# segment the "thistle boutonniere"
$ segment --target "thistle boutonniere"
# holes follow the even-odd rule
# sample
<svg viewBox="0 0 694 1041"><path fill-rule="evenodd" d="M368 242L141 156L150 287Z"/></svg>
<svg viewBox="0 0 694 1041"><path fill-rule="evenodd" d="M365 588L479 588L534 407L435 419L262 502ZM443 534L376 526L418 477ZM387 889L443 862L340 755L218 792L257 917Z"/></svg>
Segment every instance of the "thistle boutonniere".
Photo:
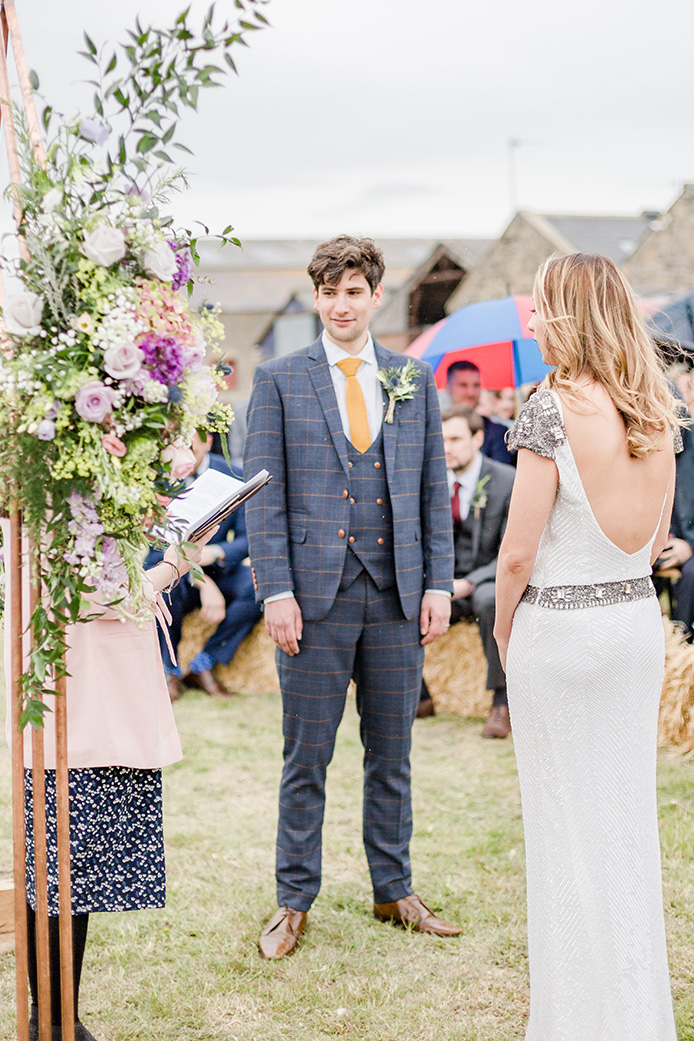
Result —
<svg viewBox="0 0 694 1041"><path fill-rule="evenodd" d="M479 479L476 485L471 505L474 510L474 516L477 521L482 510L486 507L488 499L487 487L490 477L489 473L484 477Z"/></svg>
<svg viewBox="0 0 694 1041"><path fill-rule="evenodd" d="M395 404L399 401L404 401L412 398L418 385L417 377L420 373L411 358L404 366L377 370L377 377L389 396L389 403L385 418L385 423L393 423Z"/></svg>

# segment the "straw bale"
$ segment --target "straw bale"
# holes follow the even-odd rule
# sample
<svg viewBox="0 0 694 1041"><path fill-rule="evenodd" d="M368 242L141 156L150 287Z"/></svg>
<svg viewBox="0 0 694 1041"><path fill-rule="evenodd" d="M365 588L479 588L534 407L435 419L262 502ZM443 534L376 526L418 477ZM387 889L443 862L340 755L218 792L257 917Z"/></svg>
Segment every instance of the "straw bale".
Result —
<svg viewBox="0 0 694 1041"><path fill-rule="evenodd" d="M659 743L683 753L694 751L694 646L687 642L681 629L667 618L663 616L663 623L665 634L666 658L665 673L659 715Z"/></svg>
<svg viewBox="0 0 694 1041"><path fill-rule="evenodd" d="M464 620L455 624L432 644L426 647L424 675L437 711L450 712L464 716L483 718L487 716L491 705L491 696L486 690L486 678L487 668L477 623Z"/></svg>
<svg viewBox="0 0 694 1041"><path fill-rule="evenodd" d="M262 619L241 644L229 665L218 667L216 671L222 683L231 691L250 694L257 693L278 692L279 688L274 655L274 644L266 632ZM195 611L185 618L179 651L179 662L184 673L188 664L214 630L215 625L206 625L200 621L199 612Z"/></svg>
<svg viewBox="0 0 694 1041"><path fill-rule="evenodd" d="M490 709L491 695L486 689L486 663L477 625L471 621L462 621L453 626L435 642L426 648L424 674L437 710L475 718L484 718ZM666 647L666 663L659 718L659 743L681 752L694 752L694 646L686 641L681 630L668 619L663 617ZM262 619L241 645L231 663L218 669L220 678L230 690L249 694L279 690L274 657L274 645L266 633ZM197 611L186 617L178 657L183 670L214 628L201 622Z"/></svg>

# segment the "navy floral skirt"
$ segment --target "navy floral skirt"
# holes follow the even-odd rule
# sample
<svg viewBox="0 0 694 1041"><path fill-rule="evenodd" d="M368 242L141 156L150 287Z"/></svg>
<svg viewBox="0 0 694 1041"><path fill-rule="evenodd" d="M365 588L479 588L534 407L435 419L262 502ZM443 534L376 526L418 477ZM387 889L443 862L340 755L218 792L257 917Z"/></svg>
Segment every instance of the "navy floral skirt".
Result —
<svg viewBox="0 0 694 1041"><path fill-rule="evenodd" d="M72 880L72 914L162 907L165 903L165 878L161 770L142 770L115 766L69 770L71 872ZM59 915L56 822L55 770L46 770L47 859L48 863L48 906L50 917ZM25 826L27 846L27 900L35 910L35 892L33 838L33 776L31 770L25 770Z"/></svg>

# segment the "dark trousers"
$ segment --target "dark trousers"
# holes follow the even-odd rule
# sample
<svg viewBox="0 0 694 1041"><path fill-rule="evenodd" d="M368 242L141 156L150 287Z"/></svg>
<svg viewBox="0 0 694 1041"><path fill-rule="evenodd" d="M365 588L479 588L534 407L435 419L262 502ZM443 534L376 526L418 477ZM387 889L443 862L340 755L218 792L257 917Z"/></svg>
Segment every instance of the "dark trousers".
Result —
<svg viewBox="0 0 694 1041"><path fill-rule="evenodd" d="M474 589L470 597L455 599L451 601L451 625L465 618L473 617L477 619L483 648L487 663L487 689L493 690L493 705L507 705L506 680L501 665L497 645L493 635L495 616L495 583L491 581L482 583ZM426 700L431 696L424 682L421 689L421 700Z"/></svg>
<svg viewBox="0 0 694 1041"><path fill-rule="evenodd" d="M59 937L60 917L48 917L48 924L51 1008L51 1024L60 1026L62 1014L62 1002L60 972L60 946ZM80 1012L78 1005L82 967L87 935L89 914L72 915L73 979L73 1012L76 1020ZM31 995L32 1021L37 1022L38 1010L38 969L36 939L36 914L27 902L28 957L28 975Z"/></svg>
<svg viewBox="0 0 694 1041"><path fill-rule="evenodd" d="M251 572L249 566L241 565L227 575L218 568L210 568L210 576L222 592L227 606L225 616L203 647L203 651L209 654L215 663L228 664L240 644L261 616L261 608L256 604ZM170 610L172 618L170 629L171 644L176 650L180 641L184 617L200 605L200 592L185 578L170 592ZM163 635L158 628L160 645L165 669L168 673L174 669Z"/></svg>
<svg viewBox="0 0 694 1041"><path fill-rule="evenodd" d="M419 619L404 619L395 587L380 592L365 570L345 588L345 579L327 616L319 621L304 621L299 655L292 657L277 649L276 657L283 702L284 763L280 789L276 871L278 904L307 912L321 886L321 834L324 815L326 771L333 754L337 729L342 717L350 678L356 681L361 740L364 748L363 838L376 903L392 902L412 893L409 849L412 827L410 788L411 731L419 696L424 652L420 643Z"/></svg>
<svg viewBox="0 0 694 1041"><path fill-rule="evenodd" d="M681 568L681 577L675 585L673 591L675 603L672 612L672 619L682 622L686 628L687 636L691 643L694 627L694 556L683 564Z"/></svg>

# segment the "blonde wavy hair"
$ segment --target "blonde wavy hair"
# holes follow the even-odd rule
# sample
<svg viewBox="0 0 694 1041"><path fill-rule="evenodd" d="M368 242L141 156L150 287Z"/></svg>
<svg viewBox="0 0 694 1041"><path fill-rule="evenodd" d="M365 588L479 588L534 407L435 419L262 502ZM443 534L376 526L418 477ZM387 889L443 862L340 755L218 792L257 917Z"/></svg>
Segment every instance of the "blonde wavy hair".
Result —
<svg viewBox="0 0 694 1041"><path fill-rule="evenodd" d="M578 253L551 257L537 271L533 293L536 312L544 324L547 343L555 369L546 378L543 385L564 392L582 412L590 406L579 385L579 379L587 374L606 389L624 421L629 454L635 458L645 458L661 447L665 437L688 422L667 384L658 356L637 309L631 288L614 263L605 256Z"/></svg>

